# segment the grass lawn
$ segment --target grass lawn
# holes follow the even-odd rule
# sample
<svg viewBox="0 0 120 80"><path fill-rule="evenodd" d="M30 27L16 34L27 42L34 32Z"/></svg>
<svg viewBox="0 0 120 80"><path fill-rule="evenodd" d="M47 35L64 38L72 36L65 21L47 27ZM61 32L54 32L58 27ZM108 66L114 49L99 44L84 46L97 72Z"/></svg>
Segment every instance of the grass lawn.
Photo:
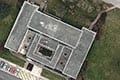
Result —
<svg viewBox="0 0 120 80"><path fill-rule="evenodd" d="M4 0L2 1L10 5L10 11L8 11L8 17L7 15L4 19L0 20L0 42L4 43L2 44L4 45L7 38L12 27L18 12L18 9L16 8L17 2L17 0L8 0L10 1L6 0ZM7 60L19 65L22 66L24 65L24 61L10 54L10 52L6 49L2 49L4 50L0 51L0 57L1 57Z"/></svg>
<svg viewBox="0 0 120 80"><path fill-rule="evenodd" d="M85 27L89 26L92 21L93 21L97 14L98 13L105 7L102 6L104 5L98 2L95 2L95 0L73 0L73 2L67 2L67 1L71 1L69 0L65 0L66 2L64 2L61 0L48 0L48 3L46 11L61 18L63 21L68 23L78 28L81 28L81 26L87 26Z"/></svg>
<svg viewBox="0 0 120 80"><path fill-rule="evenodd" d="M66 79L62 77L57 75L56 74L44 69L43 70L41 75L51 80L64 80Z"/></svg>
<svg viewBox="0 0 120 80"><path fill-rule="evenodd" d="M11 54L10 53L9 51L5 49L3 52L0 52L0 57L11 62L16 64L22 67L24 66L25 61L22 60L16 57Z"/></svg>
<svg viewBox="0 0 120 80"><path fill-rule="evenodd" d="M84 80L120 80L120 10L116 9L117 10L114 10L108 13L107 19L103 29L103 34L102 32L101 40L95 42L95 43L88 56L88 68L87 72L85 76L87 78Z"/></svg>

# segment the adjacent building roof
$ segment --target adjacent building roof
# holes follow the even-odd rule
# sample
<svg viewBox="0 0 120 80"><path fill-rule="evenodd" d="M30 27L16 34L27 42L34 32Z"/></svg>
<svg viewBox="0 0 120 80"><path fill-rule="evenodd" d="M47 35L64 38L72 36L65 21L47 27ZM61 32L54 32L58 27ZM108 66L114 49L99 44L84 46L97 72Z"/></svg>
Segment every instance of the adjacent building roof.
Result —
<svg viewBox="0 0 120 80"><path fill-rule="evenodd" d="M81 68L83 63L86 58L88 52L91 46L95 36L92 36L95 34L93 32L88 30L89 29L83 28L82 27L83 33L78 45L71 55L68 62L67 63L63 71L63 73L75 78L76 78Z"/></svg>
<svg viewBox="0 0 120 80"><path fill-rule="evenodd" d="M32 5L29 4L31 3L24 3L24 4L21 9L14 24L9 36L8 37L7 41L6 42L5 47L13 51L18 51L18 49L22 41L24 36L27 29L27 27L26 27L29 20L32 14L37 8L36 6Z"/></svg>
<svg viewBox="0 0 120 80"><path fill-rule="evenodd" d="M39 11L38 12L38 7L25 1L16 20L14 25L8 38L6 42L5 47L13 51L22 53L26 53L26 56L31 59L37 62L56 70L60 71L64 74L75 79L77 76L88 53L89 50L94 40L96 33L83 27L81 30L74 27L61 21L54 18L43 13Z"/></svg>
<svg viewBox="0 0 120 80"><path fill-rule="evenodd" d="M40 12L41 11L35 11L31 19L29 24L28 24L30 29L32 29L40 33L48 36L55 39L56 40L69 46L74 48L75 47L76 47L78 41L81 35L82 31L73 27L73 26L67 24L61 21L49 16L45 14Z"/></svg>

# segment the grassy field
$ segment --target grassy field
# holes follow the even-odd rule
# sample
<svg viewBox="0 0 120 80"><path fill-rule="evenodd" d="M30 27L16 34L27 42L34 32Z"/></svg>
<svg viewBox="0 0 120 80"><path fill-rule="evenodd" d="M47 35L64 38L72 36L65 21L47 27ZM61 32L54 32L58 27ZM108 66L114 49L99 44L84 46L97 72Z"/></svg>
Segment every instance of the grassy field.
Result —
<svg viewBox="0 0 120 80"><path fill-rule="evenodd" d="M102 35L100 40L99 41L95 41L95 45L94 43L93 47L90 52L88 58L88 68L87 72L85 76L87 78L84 80L120 80L120 10L116 9L117 10L114 10L108 13L108 16L106 22L104 26Z"/></svg>
<svg viewBox="0 0 120 80"><path fill-rule="evenodd" d="M62 77L57 75L56 74L44 69L43 70L41 75L51 80L64 80L66 79Z"/></svg>
<svg viewBox="0 0 120 80"><path fill-rule="evenodd" d="M104 9L103 4L99 3L101 2L96 2L93 0L73 0L73 2L67 2L71 0L65 0L66 2L61 1L63 0L48 0L48 3L46 11L61 18L63 21L68 23L78 28L81 28L81 26L87 26L85 27L89 26L92 21L93 21L97 14L98 13L103 9Z"/></svg>
<svg viewBox="0 0 120 80"><path fill-rule="evenodd" d="M7 38L12 27L18 12L17 5L17 0L8 0L10 1L6 0L1 0L0 2L2 3L3 2L7 3L10 7L9 11L7 11L8 13L6 14L8 14L5 18L1 19L0 20L0 42L4 43L2 44L4 45ZM0 57L1 57L7 60L19 65L22 66L24 65L24 61L16 57L11 54L10 53L7 49L2 49L4 50L0 51Z"/></svg>

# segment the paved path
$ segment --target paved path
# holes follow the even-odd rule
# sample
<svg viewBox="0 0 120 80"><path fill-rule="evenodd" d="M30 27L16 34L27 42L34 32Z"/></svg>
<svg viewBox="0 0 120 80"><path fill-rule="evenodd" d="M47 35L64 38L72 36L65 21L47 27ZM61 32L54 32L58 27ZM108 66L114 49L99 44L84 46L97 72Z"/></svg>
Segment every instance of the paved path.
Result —
<svg viewBox="0 0 120 80"><path fill-rule="evenodd" d="M113 7L111 7L105 10L105 12L108 12L116 8L114 5Z"/></svg>
<svg viewBox="0 0 120 80"><path fill-rule="evenodd" d="M109 3L115 6L115 7L120 8L120 0L102 0L106 3Z"/></svg>

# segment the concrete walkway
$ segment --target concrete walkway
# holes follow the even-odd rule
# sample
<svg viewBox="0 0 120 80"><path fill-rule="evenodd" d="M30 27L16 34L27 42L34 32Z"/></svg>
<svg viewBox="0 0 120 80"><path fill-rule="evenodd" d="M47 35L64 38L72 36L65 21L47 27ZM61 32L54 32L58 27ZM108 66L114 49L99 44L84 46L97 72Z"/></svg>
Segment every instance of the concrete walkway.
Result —
<svg viewBox="0 0 120 80"><path fill-rule="evenodd" d="M105 12L108 12L116 8L114 5L113 7L111 7L105 10Z"/></svg>

